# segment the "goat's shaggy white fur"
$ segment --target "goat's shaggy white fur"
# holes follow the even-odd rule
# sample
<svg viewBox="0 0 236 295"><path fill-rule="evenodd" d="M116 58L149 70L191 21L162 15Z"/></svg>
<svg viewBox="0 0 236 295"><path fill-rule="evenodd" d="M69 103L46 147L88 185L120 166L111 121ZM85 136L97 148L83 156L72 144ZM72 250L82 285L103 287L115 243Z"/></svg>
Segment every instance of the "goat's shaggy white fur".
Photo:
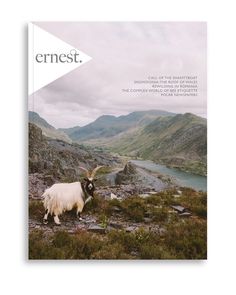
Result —
<svg viewBox="0 0 236 295"><path fill-rule="evenodd" d="M45 225L47 222L48 214L53 215L55 223L59 225L60 221L58 216L62 214L63 212L73 210L71 209L76 208L77 212L77 216L78 214L80 218L80 213L82 212L84 205L93 197L87 192L85 193L80 182L76 182L72 183L60 183L52 185L50 188L46 189L42 196L44 198L43 202L45 210L44 221ZM86 171L89 181L92 181L95 175L96 171L103 166L98 166L92 171L91 176L87 169L82 167L78 167ZM85 201L85 197L89 197L86 199Z"/></svg>
<svg viewBox="0 0 236 295"><path fill-rule="evenodd" d="M55 184L51 187L45 190L44 194L41 196L45 199L43 200L45 210L47 210L43 220L47 220L48 214L54 215L54 219L55 223L60 224L58 217L59 214L60 216L63 212L72 210L75 206L77 209L77 214L82 212L85 203L84 200L85 197L80 182L76 182L72 183L61 183Z"/></svg>

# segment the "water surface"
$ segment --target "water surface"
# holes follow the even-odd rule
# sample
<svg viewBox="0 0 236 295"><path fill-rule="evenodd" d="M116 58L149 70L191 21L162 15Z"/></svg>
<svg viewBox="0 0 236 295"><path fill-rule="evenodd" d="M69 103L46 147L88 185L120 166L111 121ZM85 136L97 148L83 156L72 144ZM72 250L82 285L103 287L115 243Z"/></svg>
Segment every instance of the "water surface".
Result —
<svg viewBox="0 0 236 295"><path fill-rule="evenodd" d="M164 165L154 163L154 162L147 160L131 160L129 161L133 163L139 167L144 168L148 170L153 172L157 172L173 177L175 182L180 186L189 187L194 189L197 190L207 191L207 177L194 174L185 172L180 170L176 168L169 168Z"/></svg>

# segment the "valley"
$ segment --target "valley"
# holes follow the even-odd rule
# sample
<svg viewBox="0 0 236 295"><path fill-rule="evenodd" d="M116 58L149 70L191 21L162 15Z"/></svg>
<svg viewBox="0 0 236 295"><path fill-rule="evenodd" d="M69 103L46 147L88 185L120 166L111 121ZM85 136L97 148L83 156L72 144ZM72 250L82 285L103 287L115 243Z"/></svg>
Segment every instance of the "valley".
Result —
<svg viewBox="0 0 236 295"><path fill-rule="evenodd" d="M111 116L102 116L88 126L57 130L37 114L31 114L29 126L29 254L31 259L206 259L206 226L207 206L206 183L205 170L198 167L206 167L206 157L205 120L191 114L178 115L157 111L132 113L126 116L117 117ZM71 182L83 180L84 174L79 166L91 169L100 165L104 166L97 175L96 189L94 199L86 205L83 211L83 222L76 219L74 211L64 213L61 217L62 226L55 226L51 217L48 225L43 225L42 220L44 210L41 197L45 189L58 182ZM183 208L181 213L172 208L178 207ZM68 245L80 245L72 248ZM81 253L78 249L84 249Z"/></svg>

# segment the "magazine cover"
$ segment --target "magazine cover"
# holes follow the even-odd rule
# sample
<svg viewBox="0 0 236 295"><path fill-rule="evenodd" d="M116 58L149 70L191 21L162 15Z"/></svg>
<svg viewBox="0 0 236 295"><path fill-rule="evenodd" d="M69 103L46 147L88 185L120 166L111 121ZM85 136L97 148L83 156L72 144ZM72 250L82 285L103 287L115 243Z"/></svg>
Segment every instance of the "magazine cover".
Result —
<svg viewBox="0 0 236 295"><path fill-rule="evenodd" d="M28 39L28 86L29 181L29 226L29 259L116 259L207 259L207 26L205 22L34 22L29 24Z"/></svg>

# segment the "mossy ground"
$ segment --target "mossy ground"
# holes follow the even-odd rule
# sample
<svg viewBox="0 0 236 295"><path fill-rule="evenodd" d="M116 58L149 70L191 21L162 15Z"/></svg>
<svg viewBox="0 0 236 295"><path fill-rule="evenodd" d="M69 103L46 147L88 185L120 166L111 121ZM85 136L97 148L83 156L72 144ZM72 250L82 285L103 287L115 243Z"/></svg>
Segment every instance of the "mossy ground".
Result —
<svg viewBox="0 0 236 295"><path fill-rule="evenodd" d="M85 208L84 214L88 214L96 218L102 227L108 227L110 220L119 220L119 222L131 222L139 227L135 230L127 233L124 228L111 230L104 234L97 234L83 230L77 230L72 234L62 230L49 234L45 232L43 228L31 230L29 237L29 258L32 259L206 259L207 255L207 198L205 193L200 192L196 192L192 189L182 188L182 195L175 197L176 191L172 190L168 190L146 198L141 198L136 196L125 199L123 201L113 200L105 200L98 196ZM42 202L38 201L29 201L29 217L34 219L41 220L43 215L43 209ZM192 212L192 217L184 218L171 210L170 205L182 205ZM157 232L152 229L157 227L162 229L162 231ZM74 218L73 213L70 218Z"/></svg>

